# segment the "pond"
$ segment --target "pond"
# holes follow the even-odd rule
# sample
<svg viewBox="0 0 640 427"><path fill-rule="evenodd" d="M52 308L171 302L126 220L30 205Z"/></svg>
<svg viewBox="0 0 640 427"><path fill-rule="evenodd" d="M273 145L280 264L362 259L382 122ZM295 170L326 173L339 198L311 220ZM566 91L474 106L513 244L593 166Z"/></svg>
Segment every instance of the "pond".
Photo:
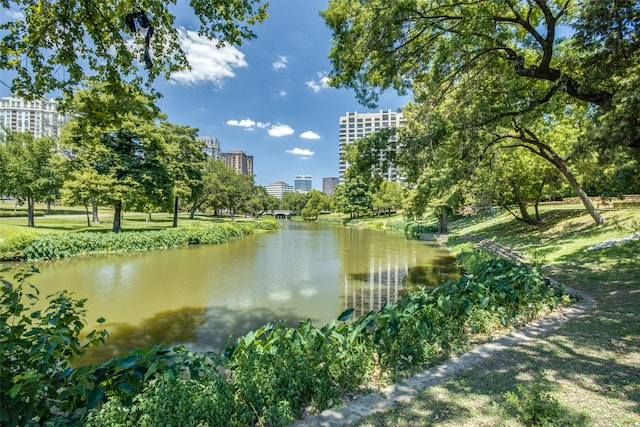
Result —
<svg viewBox="0 0 640 427"><path fill-rule="evenodd" d="M410 286L434 286L459 275L454 259L447 250L425 241L407 239L397 233L303 222L283 221L282 231L250 236L221 245L208 245L128 254L89 256L39 263L40 273L29 279L46 295L65 288L77 298L87 298L87 331L98 327L97 318L103 317L111 338L106 346L87 355L83 361L87 363L100 362L134 348L156 343L166 345L183 344L193 351L220 350L230 336L238 337L271 321L284 320L294 327L301 320L310 319L319 328L348 308L354 308L359 316L395 300Z"/></svg>

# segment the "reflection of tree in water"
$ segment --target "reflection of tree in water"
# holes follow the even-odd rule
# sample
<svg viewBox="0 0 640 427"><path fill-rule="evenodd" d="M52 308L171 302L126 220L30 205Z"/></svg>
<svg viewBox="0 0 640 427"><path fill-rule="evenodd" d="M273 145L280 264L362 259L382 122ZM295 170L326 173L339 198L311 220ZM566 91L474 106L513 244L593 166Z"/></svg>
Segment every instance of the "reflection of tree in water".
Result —
<svg viewBox="0 0 640 427"><path fill-rule="evenodd" d="M256 309L241 311L218 307L205 308L201 307L186 307L181 309L162 312L144 320L140 326L134 326L126 323L106 324L110 337L106 344L88 352L81 360L81 364L93 364L102 363L111 358L117 357L128 351L138 348L142 348L152 344L160 344L168 347L183 344L191 351L220 351L231 335L235 339L267 323L283 320L290 326L297 326L301 319L292 317L292 313L286 313L290 318L283 318L283 314L277 314L267 309Z"/></svg>

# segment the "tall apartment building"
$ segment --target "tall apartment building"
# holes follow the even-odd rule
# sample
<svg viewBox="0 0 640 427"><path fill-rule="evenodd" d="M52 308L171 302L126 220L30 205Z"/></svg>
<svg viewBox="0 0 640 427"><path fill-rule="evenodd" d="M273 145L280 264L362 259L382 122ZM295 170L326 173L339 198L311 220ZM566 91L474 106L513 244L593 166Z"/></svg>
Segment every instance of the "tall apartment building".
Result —
<svg viewBox="0 0 640 427"><path fill-rule="evenodd" d="M347 112L345 116L341 116L339 120L339 142L340 146L339 175L339 182L344 182L345 174L349 166L349 162L345 158L346 149L347 145L352 143L384 128L398 128L404 125L406 121L403 116L402 112L394 112L390 110L384 111L383 110L373 113L360 113L356 112L352 113ZM383 178L389 181L401 181L402 177L395 165L389 165L388 169L384 173ZM388 150L397 150L397 136L392 136L389 141Z"/></svg>
<svg viewBox="0 0 640 427"><path fill-rule="evenodd" d="M323 190L322 190L325 195L330 196L333 194L335 186L339 184L341 182L340 181L339 177L324 177L323 180L323 187L322 185Z"/></svg>
<svg viewBox="0 0 640 427"><path fill-rule="evenodd" d="M204 142L206 146L202 150L207 156L208 160L219 160L221 157L221 152L220 143L219 139L211 136L202 136L197 138L198 141Z"/></svg>
<svg viewBox="0 0 640 427"><path fill-rule="evenodd" d="M272 183L265 186L267 193L279 199L283 199L283 194L287 192L293 192L293 186L289 184L282 181L279 181Z"/></svg>
<svg viewBox="0 0 640 427"><path fill-rule="evenodd" d="M250 175L253 174L253 162L254 158L250 155L246 155L243 151L239 150L232 150L228 152L222 152L220 155L220 159L224 162L227 167L234 169L237 173L242 174L246 174Z"/></svg>
<svg viewBox="0 0 640 427"><path fill-rule="evenodd" d="M58 105L56 101L43 98L39 100L28 101L15 96L9 96L0 98L0 133L6 129L19 132L28 132L33 134L37 138L48 136L58 137L60 133L60 129L65 120L64 116L57 111Z"/></svg>
<svg viewBox="0 0 640 427"><path fill-rule="evenodd" d="M296 175L294 178L293 190L297 192L308 193L312 188L312 176L308 175Z"/></svg>

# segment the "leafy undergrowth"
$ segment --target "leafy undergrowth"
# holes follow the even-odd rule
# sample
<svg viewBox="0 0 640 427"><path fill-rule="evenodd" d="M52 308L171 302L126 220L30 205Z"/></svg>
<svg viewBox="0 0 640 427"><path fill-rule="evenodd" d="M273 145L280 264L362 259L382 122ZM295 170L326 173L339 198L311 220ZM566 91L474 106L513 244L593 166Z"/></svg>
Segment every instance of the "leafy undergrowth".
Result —
<svg viewBox="0 0 640 427"><path fill-rule="evenodd" d="M16 275L14 282L3 280L0 310L0 347L4 361L11 361L0 375L2 395L2 424L21 425L38 419L40 423L77 424L96 426L129 425L218 425L222 426L285 425L297 418L333 406L346 396L372 383L384 383L432 365L465 347L473 336L517 326L570 300L563 289L552 285L539 270L501 259L480 259L467 265L468 275L432 289L423 288L402 296L396 303L352 320L353 310L349 310L332 322L319 329L307 321L292 329L281 322L266 325L228 345L221 353L190 353L183 348L165 349L154 346L134 351L100 365L72 368L68 362L85 351L78 337L84 323L83 301L75 301L64 292L54 296L45 312L34 311L38 291L26 282L27 275ZM89 345L99 345L105 339L105 332L92 332Z"/></svg>
<svg viewBox="0 0 640 427"><path fill-rule="evenodd" d="M530 254L543 253L537 260L544 264L544 272L564 284L586 292L596 301L596 308L580 318L569 322L551 335L521 344L497 354L481 364L421 393L411 402L361 420L355 426L404 426L427 425L452 426L466 425L509 426L534 425L534 420L546 420L548 425L609 426L640 425L640 299L640 242L636 241L594 251L585 251L590 245L626 236L639 230L640 209L605 211L607 222L604 226L595 226L584 211L568 210L544 213L545 225L538 229L508 219L493 217L483 222L456 228L456 234L473 233ZM451 239L454 251L468 250L472 243Z"/></svg>
<svg viewBox="0 0 640 427"><path fill-rule="evenodd" d="M0 259L27 260L36 260L66 258L74 256L95 253L121 253L157 249L165 249L181 247L196 244L219 244L253 233L257 230L276 230L280 227L275 220L264 219L259 221L243 222L228 222L208 224L196 223L184 227L145 231L135 231L116 233L79 232L75 233L55 233L43 235L39 235L29 231L16 233L10 235L0 242Z"/></svg>

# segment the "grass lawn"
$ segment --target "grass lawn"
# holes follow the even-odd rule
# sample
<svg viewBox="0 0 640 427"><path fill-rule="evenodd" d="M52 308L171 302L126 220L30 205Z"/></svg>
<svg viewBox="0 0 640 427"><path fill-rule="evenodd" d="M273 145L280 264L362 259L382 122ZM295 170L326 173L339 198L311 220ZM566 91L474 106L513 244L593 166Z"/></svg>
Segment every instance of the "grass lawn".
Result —
<svg viewBox="0 0 640 427"><path fill-rule="evenodd" d="M35 224L33 228L27 226L26 206L17 206L17 212L23 212L24 216L20 217L0 217L0 238L18 232L27 232L41 234L64 232L79 232L83 231L104 232L110 232L112 228L113 210L109 208L100 208L99 213L100 222L87 227L87 220L86 213L83 207L65 207L57 206L53 208L43 216L36 216L34 220ZM153 213L149 222L149 215L145 213L125 212L122 221L122 231L157 230L172 227L173 221L172 213ZM217 222L229 219L225 217L213 217L209 215L197 214L193 220L189 219L189 213L180 213L178 222L180 226L202 221ZM13 201L5 201L0 204L0 211L5 210L15 211L15 205ZM36 204L35 211L45 212L47 208L46 204ZM243 216L236 216L235 220L245 220Z"/></svg>
<svg viewBox="0 0 640 427"><path fill-rule="evenodd" d="M548 208L542 214L544 225L537 229L515 221L504 214L474 222L467 220L451 224L452 235L472 233L532 255L537 262L542 262L547 273L562 283L587 292L596 300L597 308L581 318L569 322L559 330L549 335L502 352L484 363L421 393L408 404L397 406L388 411L368 417L355 424L359 426L414 426L431 425L454 426L510 426L523 425L506 401L505 394L511 391L520 397L519 408L525 408L536 400L524 396L536 385L542 385L559 410L549 421L557 425L640 426L640 240L606 249L584 251L593 244L630 235L640 230L640 208L605 211L606 225L596 226L584 210ZM450 244L454 251L467 244L452 238Z"/></svg>

